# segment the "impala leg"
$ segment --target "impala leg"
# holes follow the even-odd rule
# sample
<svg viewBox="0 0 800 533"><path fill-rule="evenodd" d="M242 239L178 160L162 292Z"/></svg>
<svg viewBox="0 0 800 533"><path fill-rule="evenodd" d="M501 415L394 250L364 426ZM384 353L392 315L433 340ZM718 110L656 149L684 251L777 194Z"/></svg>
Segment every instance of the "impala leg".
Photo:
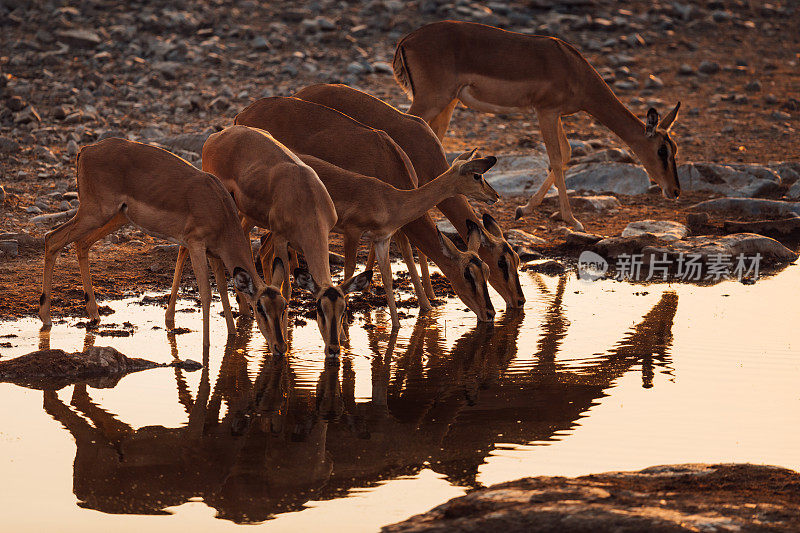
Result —
<svg viewBox="0 0 800 533"><path fill-rule="evenodd" d="M110 233L118 229L127 223L126 218L121 212L101 227L93 231L88 235L80 239L75 242L75 248L84 290L84 298L86 306L87 314L90 319L90 324L95 324L99 322L100 318L93 288L89 266L88 255L88 251L93 244Z"/></svg>
<svg viewBox="0 0 800 533"><path fill-rule="evenodd" d="M210 313L211 291L208 273L208 265L205 246L200 243L189 244L189 254L197 282L200 295L203 315L203 343L204 349L210 345Z"/></svg>
<svg viewBox="0 0 800 533"><path fill-rule="evenodd" d="M227 279L225 273L224 266L221 260L215 257L209 256L208 259L215 278L226 321L228 333L229 336L236 334L236 325L231 310L228 294Z"/></svg>
<svg viewBox="0 0 800 533"><path fill-rule="evenodd" d="M184 246L179 246L172 286L168 303L165 315L165 324L168 330L173 330L175 327L175 312L176 302L181 280L184 265L185 261L188 256L188 249Z"/></svg>
<svg viewBox="0 0 800 533"><path fill-rule="evenodd" d="M51 296L53 272L57 256L60 250L69 244L89 236L92 232L104 226L109 221L99 221L87 215L88 205L85 211L80 210L72 219L57 227L45 236L44 266L42 284L42 292L39 302L39 315L45 327L51 326Z"/></svg>
<svg viewBox="0 0 800 533"><path fill-rule="evenodd" d="M433 300L436 299L436 295L432 285L431 281L427 256L418 249L417 251L424 289L429 300Z"/></svg>
<svg viewBox="0 0 800 533"><path fill-rule="evenodd" d="M354 274L356 266L358 247L360 242L361 234L359 233L344 233L344 279L347 280Z"/></svg>
<svg viewBox="0 0 800 533"><path fill-rule="evenodd" d="M375 253L374 242L369 243L369 249L367 259L365 265L365 270L373 270L375 262ZM363 295L367 295L371 293L371 281L365 288L362 292Z"/></svg>
<svg viewBox="0 0 800 533"><path fill-rule="evenodd" d="M564 173L564 156L568 154L562 153L562 143L563 129L560 124L561 120L558 112L547 111L549 112L537 112L544 142L546 147L551 166L555 184L559 191L559 201L561 218L575 229L583 232L583 225L576 219L572 213L567 194Z"/></svg>
<svg viewBox="0 0 800 533"><path fill-rule="evenodd" d="M251 317L251 309L247 299L235 289L235 292L240 316L247 317ZM240 222L242 230L244 233L248 243L250 242L249 238L250 232L255 225L255 223L244 215L240 213ZM267 271L264 271L265 276L268 276Z"/></svg>
<svg viewBox="0 0 800 533"><path fill-rule="evenodd" d="M389 307L393 330L397 329L400 325L393 290L393 284L391 266L389 259L389 239L382 239L374 243L376 257L381 274L386 294L387 303Z"/></svg>
<svg viewBox="0 0 800 533"><path fill-rule="evenodd" d="M432 308L424 289L418 273L417 272L412 250L411 245L407 237L401 232L397 232L394 236L395 242L400 250L409 273L411 276L412 282L418 301L420 309L420 313L425 313L431 310Z"/></svg>
<svg viewBox="0 0 800 533"><path fill-rule="evenodd" d="M516 207L515 218L517 220L523 217L532 214L533 210L541 204L545 196L554 183L555 177L552 170L548 170L547 175L545 180L536 193L530 197L528 201L525 205Z"/></svg>

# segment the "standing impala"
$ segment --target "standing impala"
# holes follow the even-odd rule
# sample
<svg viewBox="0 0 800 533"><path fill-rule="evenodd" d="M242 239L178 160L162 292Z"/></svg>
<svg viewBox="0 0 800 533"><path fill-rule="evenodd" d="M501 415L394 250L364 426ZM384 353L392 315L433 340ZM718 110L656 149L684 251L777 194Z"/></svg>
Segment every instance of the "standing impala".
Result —
<svg viewBox="0 0 800 533"><path fill-rule="evenodd" d="M395 79L413 100L409 112L427 121L441 141L445 134L453 111L459 101L469 108L488 113L536 112L551 167L544 183L525 205L517 208L516 218L528 215L538 206L553 183L558 187L561 219L580 230L583 226L572 214L567 195L564 172L572 152L561 122L562 116L585 111L614 132L632 149L644 166L651 180L660 186L665 197L675 200L680 192L675 161L677 147L668 133L676 118L680 103L661 120L655 109L649 109L645 125L620 101L597 72L574 47L556 38L526 35L475 23L447 21L426 25L403 38L398 45L393 60Z"/></svg>
<svg viewBox="0 0 800 533"><path fill-rule="evenodd" d="M308 272L295 270L295 277L302 286L311 290L316 300L317 322L325 344L326 358L339 356L345 305L345 294L362 289L369 283L373 272L368 271L351 278L347 276L341 285L333 285L329 264L329 233L336 223L337 215L331 197L315 172L294 154L265 131L244 126L233 126L210 136L202 147L202 167L217 176L234 200L244 218L242 224L246 235L255 224L271 231L272 244L283 264L290 265L288 245L303 251L308 267ZM291 291L288 270L282 270L283 280L271 282L282 288L283 299L289 299ZM282 331L286 334L287 316L285 312L281 317ZM176 278L182 267L183 257L179 254L176 270ZM173 294L170 299L170 306L174 305L176 287L173 283Z"/></svg>
<svg viewBox="0 0 800 533"><path fill-rule="evenodd" d="M98 240L128 223L133 224L147 233L179 244L187 249L197 281L203 309L203 345L209 346L209 319L211 292L206 257L210 260L223 305L228 308L227 285L223 265L232 273L236 289L244 294L252 307L259 309L256 314L258 326L274 350L281 353L287 350L279 325L280 318L286 306L286 301L274 287L266 285L256 273L249 241L241 230L235 204L219 180L209 173L198 170L182 159L160 148L116 138L110 138L82 148L77 158L77 181L81 205L73 218L45 235L43 290L40 300L39 314L45 326L51 326L51 290L54 265L59 251L74 241L83 284L87 311L92 322L99 321L98 309L92 285L88 259L89 248ZM229 312L226 317L229 334L235 334L235 325ZM284 265L277 260L274 267L277 275L283 271Z"/></svg>
<svg viewBox="0 0 800 533"><path fill-rule="evenodd" d="M403 150L412 162L420 184L425 184L447 170L448 166L444 150L439 140L425 121L414 115L407 114L366 93L341 84L317 84L302 89L293 96L335 109L371 127L385 131ZM483 214L483 225L490 234L485 236L478 252L489 268L490 274L488 280L511 308L521 307L525 302L518 275L519 257L506 241L498 224L491 215ZM467 219L480 225L478 217L464 197L459 195L447 199L437 204L442 213L451 221L464 240L468 239ZM419 257L426 288L432 292L425 257Z"/></svg>
<svg viewBox="0 0 800 533"><path fill-rule="evenodd" d="M377 178L399 189L411 189L417 187L417 179L412 165L405 153L385 132L373 129L331 108L291 97L274 97L261 99L250 105L236 116L235 123L266 129L280 141L297 153L312 155L342 168ZM450 282L459 298L483 321L492 320L495 314L486 285L485 266L474 251L461 252L445 237L441 238L429 215L425 215L403 226L402 231L415 246L436 263Z"/></svg>
<svg viewBox="0 0 800 533"><path fill-rule="evenodd" d="M421 216L443 199L456 194L464 194L480 200L495 201L498 195L485 181L482 176L496 161L494 157L474 158L474 150L458 157L452 166L439 176L420 188L407 190L398 189L377 179L346 170L315 157L300 155L300 159L314 169L328 191L336 208L337 220L333 230L344 235L344 277L349 278L355 270L357 249L362 236L366 236L374 244L390 311L393 329L400 325L394 297L391 267L389 256L389 244L393 234L401 227Z"/></svg>

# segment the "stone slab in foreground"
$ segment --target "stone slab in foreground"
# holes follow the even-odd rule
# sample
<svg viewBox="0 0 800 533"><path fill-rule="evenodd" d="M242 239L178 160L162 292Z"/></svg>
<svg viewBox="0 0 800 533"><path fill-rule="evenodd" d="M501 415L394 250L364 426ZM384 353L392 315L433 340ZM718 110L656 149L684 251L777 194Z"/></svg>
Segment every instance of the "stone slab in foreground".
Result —
<svg viewBox="0 0 800 533"><path fill-rule="evenodd" d="M497 485L451 500L425 513L382 529L386 533L435 532L560 532L567 531L594 532L617 531L623 532L730 531L800 531L800 473L778 467L743 464L710 465L688 464L651 467L637 472L613 472L572 478L556 477L527 478Z"/></svg>

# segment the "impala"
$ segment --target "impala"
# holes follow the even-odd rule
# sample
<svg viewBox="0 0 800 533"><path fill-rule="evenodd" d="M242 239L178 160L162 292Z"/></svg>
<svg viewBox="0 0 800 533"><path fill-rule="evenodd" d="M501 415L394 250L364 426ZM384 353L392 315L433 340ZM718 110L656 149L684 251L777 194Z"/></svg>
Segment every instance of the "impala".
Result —
<svg viewBox="0 0 800 533"><path fill-rule="evenodd" d="M370 127L382 130L389 134L410 159L421 185L429 182L448 168L445 153L440 141L425 121L414 115L407 114L366 93L341 84L317 84L302 89L293 96L335 109ZM483 225L489 233L478 250L481 257L489 267L490 274L488 280L511 308L521 307L525 302L518 275L519 257L506 241L500 227L491 215L483 214ZM478 216L463 196L459 195L444 200L436 205L452 223L465 241L468 237L467 219L480 225ZM425 257L419 257L423 280L429 297L433 296Z"/></svg>
<svg viewBox="0 0 800 533"><path fill-rule="evenodd" d="M332 282L329 264L329 234L337 220L336 210L329 194L314 170L265 131L244 126L233 126L209 136L202 149L202 167L217 176L234 200L244 218L242 225L246 235L255 224L270 230L272 245L283 264L290 265L288 245L303 251L309 271L295 270L295 278L302 288L312 287L316 302L317 322L325 344L325 357L336 357L340 353L346 294L363 289L373 276L370 270L352 278L348 276L342 284L336 285ZM282 289L282 297L288 300L291 292L288 269L283 269L281 281L271 280ZM286 335L287 315L284 307L281 317L282 333ZM182 267L183 257L179 254L176 270L177 278ZM169 305L174 305L175 284Z"/></svg>
<svg viewBox="0 0 800 533"><path fill-rule="evenodd" d="M357 249L362 236L366 236L375 246L378 262L386 293L393 329L400 326L394 297L391 267L389 256L389 244L393 234L401 227L423 215L441 200L455 194L465 194L480 200L495 201L497 194L485 181L482 176L496 161L495 157L476 158L474 150L458 157L452 166L439 176L420 188L407 190L398 189L377 179L343 169L313 156L299 155L300 159L314 169L328 191L335 206L338 218L333 230L344 235L344 277L349 278L355 269ZM263 261L265 246L260 253Z"/></svg>
<svg viewBox="0 0 800 533"><path fill-rule="evenodd" d="M45 237L43 288L38 313L45 326L51 326L51 290L54 265L59 251L74 241L82 279L87 312L92 322L99 322L99 315L89 269L88 250L96 241L130 222L147 233L179 244L187 249L197 281L203 309L203 345L209 346L209 317L211 297L207 257L210 261L224 307L228 307L227 286L224 268L231 272L236 289L245 296L250 305L258 310L256 314L258 326L274 350L282 353L286 348L278 323L287 303L276 288L265 284L256 273L250 244L240 227L236 207L228 192L212 174L198 170L187 162L160 148L116 138L110 138L82 148L77 157L77 178L80 206L73 218L48 233ZM226 316L229 335L236 333L232 317ZM284 271L284 264L277 260L274 267L276 275Z"/></svg>
<svg viewBox="0 0 800 533"><path fill-rule="evenodd" d="M665 197L675 200L681 193L674 160L678 148L668 133L678 114L680 103L661 120L656 109L650 108L644 124L620 101L598 73L574 47L556 38L521 34L475 23L447 21L426 25L403 38L398 45L393 60L395 78L404 90L414 100L408 112L425 119L441 141L445 134L453 111L458 102L477 111L491 113L510 113L535 111L551 167L544 183L525 205L517 208L516 218L529 215L541 202L554 182L559 191L560 217L576 229L582 229L582 225L572 214L567 195L564 172L571 155L571 149L563 129L561 118L584 110L611 130L629 146L644 166L651 180L660 186Z"/></svg>
<svg viewBox="0 0 800 533"><path fill-rule="evenodd" d="M235 123L266 129L295 153L311 155L345 169L377 178L399 189L411 189L417 187L417 179L412 165L405 153L385 132L373 129L331 108L291 97L273 97L259 100L247 107L235 117ZM461 252L445 237L440 237L429 215L426 214L402 227L402 231L419 250L433 260L449 280L458 296L482 320L492 320L495 314L486 285L485 266L474 251Z"/></svg>

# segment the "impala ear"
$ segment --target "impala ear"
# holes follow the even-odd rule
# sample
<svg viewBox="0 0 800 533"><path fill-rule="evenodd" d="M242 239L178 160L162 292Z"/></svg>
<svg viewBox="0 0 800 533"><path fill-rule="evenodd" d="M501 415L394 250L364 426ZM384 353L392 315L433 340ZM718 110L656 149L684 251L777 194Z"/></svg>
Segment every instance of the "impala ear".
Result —
<svg viewBox="0 0 800 533"><path fill-rule="evenodd" d="M342 291L346 294L363 290L368 286L372 279L373 275L373 270L367 270L346 280L341 286Z"/></svg>
<svg viewBox="0 0 800 533"><path fill-rule="evenodd" d="M659 126L662 130L669 131L672 126L677 118L679 109L681 105L680 100L672 111L671 111L660 121Z"/></svg>
<svg viewBox="0 0 800 533"><path fill-rule="evenodd" d="M487 240L484 232L478 224L470 219L466 219L467 235L467 249L473 252L477 252L481 244L487 245Z"/></svg>
<svg viewBox="0 0 800 533"><path fill-rule="evenodd" d="M442 252L448 258L452 260L457 261L461 253L451 240L443 234L437 229L438 236Z"/></svg>
<svg viewBox="0 0 800 533"><path fill-rule="evenodd" d="M491 234L495 236L500 238L504 238L502 231L502 229L492 215L488 213L484 213L482 219L483 225L486 230Z"/></svg>
<svg viewBox="0 0 800 533"><path fill-rule="evenodd" d="M471 160L474 156L477 150L477 148L473 148L470 152L465 152L461 154L455 158L454 163L457 161L467 161Z"/></svg>
<svg viewBox="0 0 800 533"><path fill-rule="evenodd" d="M235 267L233 273L234 285L237 291L252 296L255 294L255 289L252 277L242 267Z"/></svg>
<svg viewBox="0 0 800 533"><path fill-rule="evenodd" d="M481 175L488 171L493 166L497 163L497 158L493 156L483 157L484 158L473 159L463 164L460 169L460 173L465 175L472 174L477 174Z"/></svg>
<svg viewBox="0 0 800 533"><path fill-rule="evenodd" d="M273 261L272 268L271 281L272 285L274 285L280 288L284 279L285 275L285 266L281 258L276 256Z"/></svg>
<svg viewBox="0 0 800 533"><path fill-rule="evenodd" d="M301 268L296 268L293 273L296 282L299 287L304 289L314 294L318 291L318 287L310 273L306 270Z"/></svg>
<svg viewBox="0 0 800 533"><path fill-rule="evenodd" d="M653 137L655 134L655 128L657 127L659 120L659 115L655 108L651 108L647 111L645 130L645 135L648 137Z"/></svg>

